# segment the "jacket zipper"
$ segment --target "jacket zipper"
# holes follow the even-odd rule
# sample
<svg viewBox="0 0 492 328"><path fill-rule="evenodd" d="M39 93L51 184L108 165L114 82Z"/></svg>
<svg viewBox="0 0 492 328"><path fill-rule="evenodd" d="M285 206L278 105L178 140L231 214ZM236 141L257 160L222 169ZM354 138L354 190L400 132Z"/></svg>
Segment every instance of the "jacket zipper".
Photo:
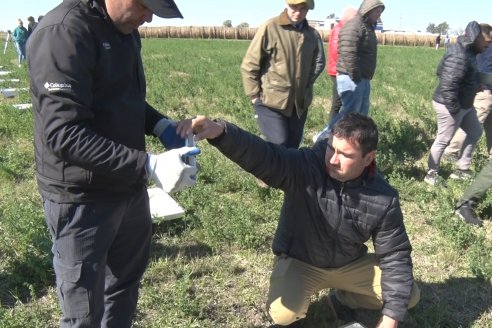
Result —
<svg viewBox="0 0 492 328"><path fill-rule="evenodd" d="M336 251L337 243L337 237L340 225L341 225L342 217L343 197L343 192L345 184L346 183L342 183L340 189L339 196L337 200L338 207L338 211L337 220L334 231L332 242L332 251L333 249L332 256L332 262L333 264L335 259L334 259L337 249Z"/></svg>

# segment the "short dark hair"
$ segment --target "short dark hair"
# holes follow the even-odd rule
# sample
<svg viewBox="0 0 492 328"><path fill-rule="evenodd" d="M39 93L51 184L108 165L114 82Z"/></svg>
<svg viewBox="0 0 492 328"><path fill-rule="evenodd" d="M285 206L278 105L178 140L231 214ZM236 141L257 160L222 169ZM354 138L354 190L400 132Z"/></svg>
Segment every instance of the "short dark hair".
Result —
<svg viewBox="0 0 492 328"><path fill-rule="evenodd" d="M33 16L30 16L26 19L30 22L34 22L35 20Z"/></svg>
<svg viewBox="0 0 492 328"><path fill-rule="evenodd" d="M371 118L358 113L353 112L342 116L334 125L332 131L332 135L338 138L348 140L353 143L356 142L360 145L363 157L370 152L377 149L378 139L378 130L376 124Z"/></svg>

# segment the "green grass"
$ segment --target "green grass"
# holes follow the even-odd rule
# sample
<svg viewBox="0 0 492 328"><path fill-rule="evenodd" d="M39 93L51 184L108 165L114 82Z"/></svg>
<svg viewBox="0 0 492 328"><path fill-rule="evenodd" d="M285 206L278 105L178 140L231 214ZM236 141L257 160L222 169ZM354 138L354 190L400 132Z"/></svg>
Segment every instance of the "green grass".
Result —
<svg viewBox="0 0 492 328"><path fill-rule="evenodd" d="M478 214L486 220L483 230L466 226L452 214L452 206L469 183L452 181L433 188L423 182L428 151L437 130L431 100L436 83L435 68L443 52L428 48L380 46L377 72L372 83L371 114L379 126L381 139L377 160L380 168L392 185L399 190L407 228L413 247L414 275L421 288L422 300L400 327L492 327L492 222L492 194L488 193L478 208ZM143 280L134 327L267 327L269 323L264 307L272 263L271 244L282 200L282 192L258 188L253 177L225 158L204 141L198 160L201 166L197 186L173 196L186 210L185 218L156 225L153 239L151 261ZM0 327L56 327L60 312L57 301L50 255L50 242L34 177L31 112L12 109L13 102L29 102L28 93L21 93L17 99L0 99L0 303ZM254 133L259 133L253 109L243 91L239 67L248 45L248 41L190 40L143 40L143 53L148 85L148 101L173 119L203 114L229 120ZM315 96L306 125L304 146L312 145L311 137L326 124L332 85L324 72L315 84ZM309 327L336 327L325 317L324 291L313 297L307 321ZM28 87L26 68L17 68L12 48L0 59L0 64L22 80L20 87ZM478 171L486 160L485 144L482 139L474 158L473 168ZM359 314L363 323L372 327L378 319L378 313L362 310ZM161 151L160 143L148 138L149 151ZM444 162L443 171L445 176L451 172L452 165ZM0 83L0 88L8 87L7 83Z"/></svg>

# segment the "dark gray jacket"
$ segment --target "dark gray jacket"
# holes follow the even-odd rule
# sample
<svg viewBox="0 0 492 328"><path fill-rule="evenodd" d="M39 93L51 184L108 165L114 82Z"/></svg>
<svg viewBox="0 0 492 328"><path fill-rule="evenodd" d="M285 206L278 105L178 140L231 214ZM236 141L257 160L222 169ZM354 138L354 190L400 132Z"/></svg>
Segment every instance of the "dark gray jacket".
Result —
<svg viewBox="0 0 492 328"><path fill-rule="evenodd" d="M34 117L34 134L35 156L38 185L43 197L58 202L77 202L115 200L121 199L146 184L147 178L146 170L145 133L150 134L155 123L163 116L145 102L146 86L140 51L141 45L138 32L128 35L120 34L105 14L105 10L90 0L65 0L43 18L29 39L28 59Z"/></svg>
<svg viewBox="0 0 492 328"><path fill-rule="evenodd" d="M433 96L433 100L444 105L451 114L455 114L461 109L468 109L473 107L474 97L479 89L478 74L476 60L477 52L473 45L476 39L481 33L479 24L475 21L468 24L464 35L459 36L456 43L451 45L439 63L437 70L437 74L439 78L439 82L436 88Z"/></svg>
<svg viewBox="0 0 492 328"><path fill-rule="evenodd" d="M225 155L247 171L264 181L270 186L284 190L284 201L273 245L273 253L278 254L285 254L317 267L328 268L337 268L352 262L366 254L367 248L364 243L371 238L382 272L382 286L384 302L383 314L400 321L405 317L413 284L411 247L404 225L397 192L379 175L367 172L361 177L353 181L342 184L331 179L326 173L325 160L326 142L318 142L312 148L290 149L269 143L228 123L224 134L218 138L208 141Z"/></svg>
<svg viewBox="0 0 492 328"><path fill-rule="evenodd" d="M372 79L376 70L377 58L377 38L375 32L375 26L368 23L366 15L373 9L384 6L383 2L379 0L365 0L361 5L356 15L345 23L339 34L338 49L337 73L344 74L348 74L353 81L357 83L362 79Z"/></svg>

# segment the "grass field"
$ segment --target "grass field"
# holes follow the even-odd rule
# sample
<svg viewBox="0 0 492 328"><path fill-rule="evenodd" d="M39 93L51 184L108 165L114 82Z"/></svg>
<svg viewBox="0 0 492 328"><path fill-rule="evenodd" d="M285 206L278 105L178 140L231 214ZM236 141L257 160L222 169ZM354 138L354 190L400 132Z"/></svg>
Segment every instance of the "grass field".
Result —
<svg viewBox="0 0 492 328"><path fill-rule="evenodd" d="M488 194L478 208L479 215L486 219L482 229L466 226L452 214L453 205L469 182L445 181L435 188L423 183L428 152L436 131L435 115L431 106L431 98L436 84L435 69L443 51L426 48L380 46L377 72L372 83L371 114L379 126L381 139L377 160L383 174L400 193L406 226L413 246L414 275L422 291L422 300L400 327L492 327L492 194ZM257 188L254 178L226 159L206 142L201 142L202 153L198 158L201 168L196 186L173 196L187 210L185 218L156 225L150 264L143 280L134 327L266 327L270 324L264 308L273 258L270 249L282 200L282 192ZM28 92L22 92L14 99L0 99L0 327L56 327L60 312L57 302L50 256L50 242L34 177L32 137L32 115L30 110L18 111L11 104L30 102ZM239 67L248 45L247 41L149 39L143 41L144 64L146 69L149 102L164 113L176 119L202 114L227 119L254 133L259 133L252 108L243 91ZM304 146L310 146L312 136L325 125L330 104L331 84L325 73L316 81L315 98L306 123ZM326 317L323 292L313 297L307 320L307 327L337 327ZM15 86L26 87L28 78L26 68L17 68L14 50L9 48L6 56L0 56L0 66L14 72L7 78L18 78L22 81ZM485 144L482 139L474 157L473 168L477 173L486 160ZM358 314L361 322L369 327L374 326L380 314L361 310ZM162 151L159 143L149 138L149 151ZM443 163L443 177L448 176L454 167L449 163ZM12 82L0 82L0 88L14 86Z"/></svg>

